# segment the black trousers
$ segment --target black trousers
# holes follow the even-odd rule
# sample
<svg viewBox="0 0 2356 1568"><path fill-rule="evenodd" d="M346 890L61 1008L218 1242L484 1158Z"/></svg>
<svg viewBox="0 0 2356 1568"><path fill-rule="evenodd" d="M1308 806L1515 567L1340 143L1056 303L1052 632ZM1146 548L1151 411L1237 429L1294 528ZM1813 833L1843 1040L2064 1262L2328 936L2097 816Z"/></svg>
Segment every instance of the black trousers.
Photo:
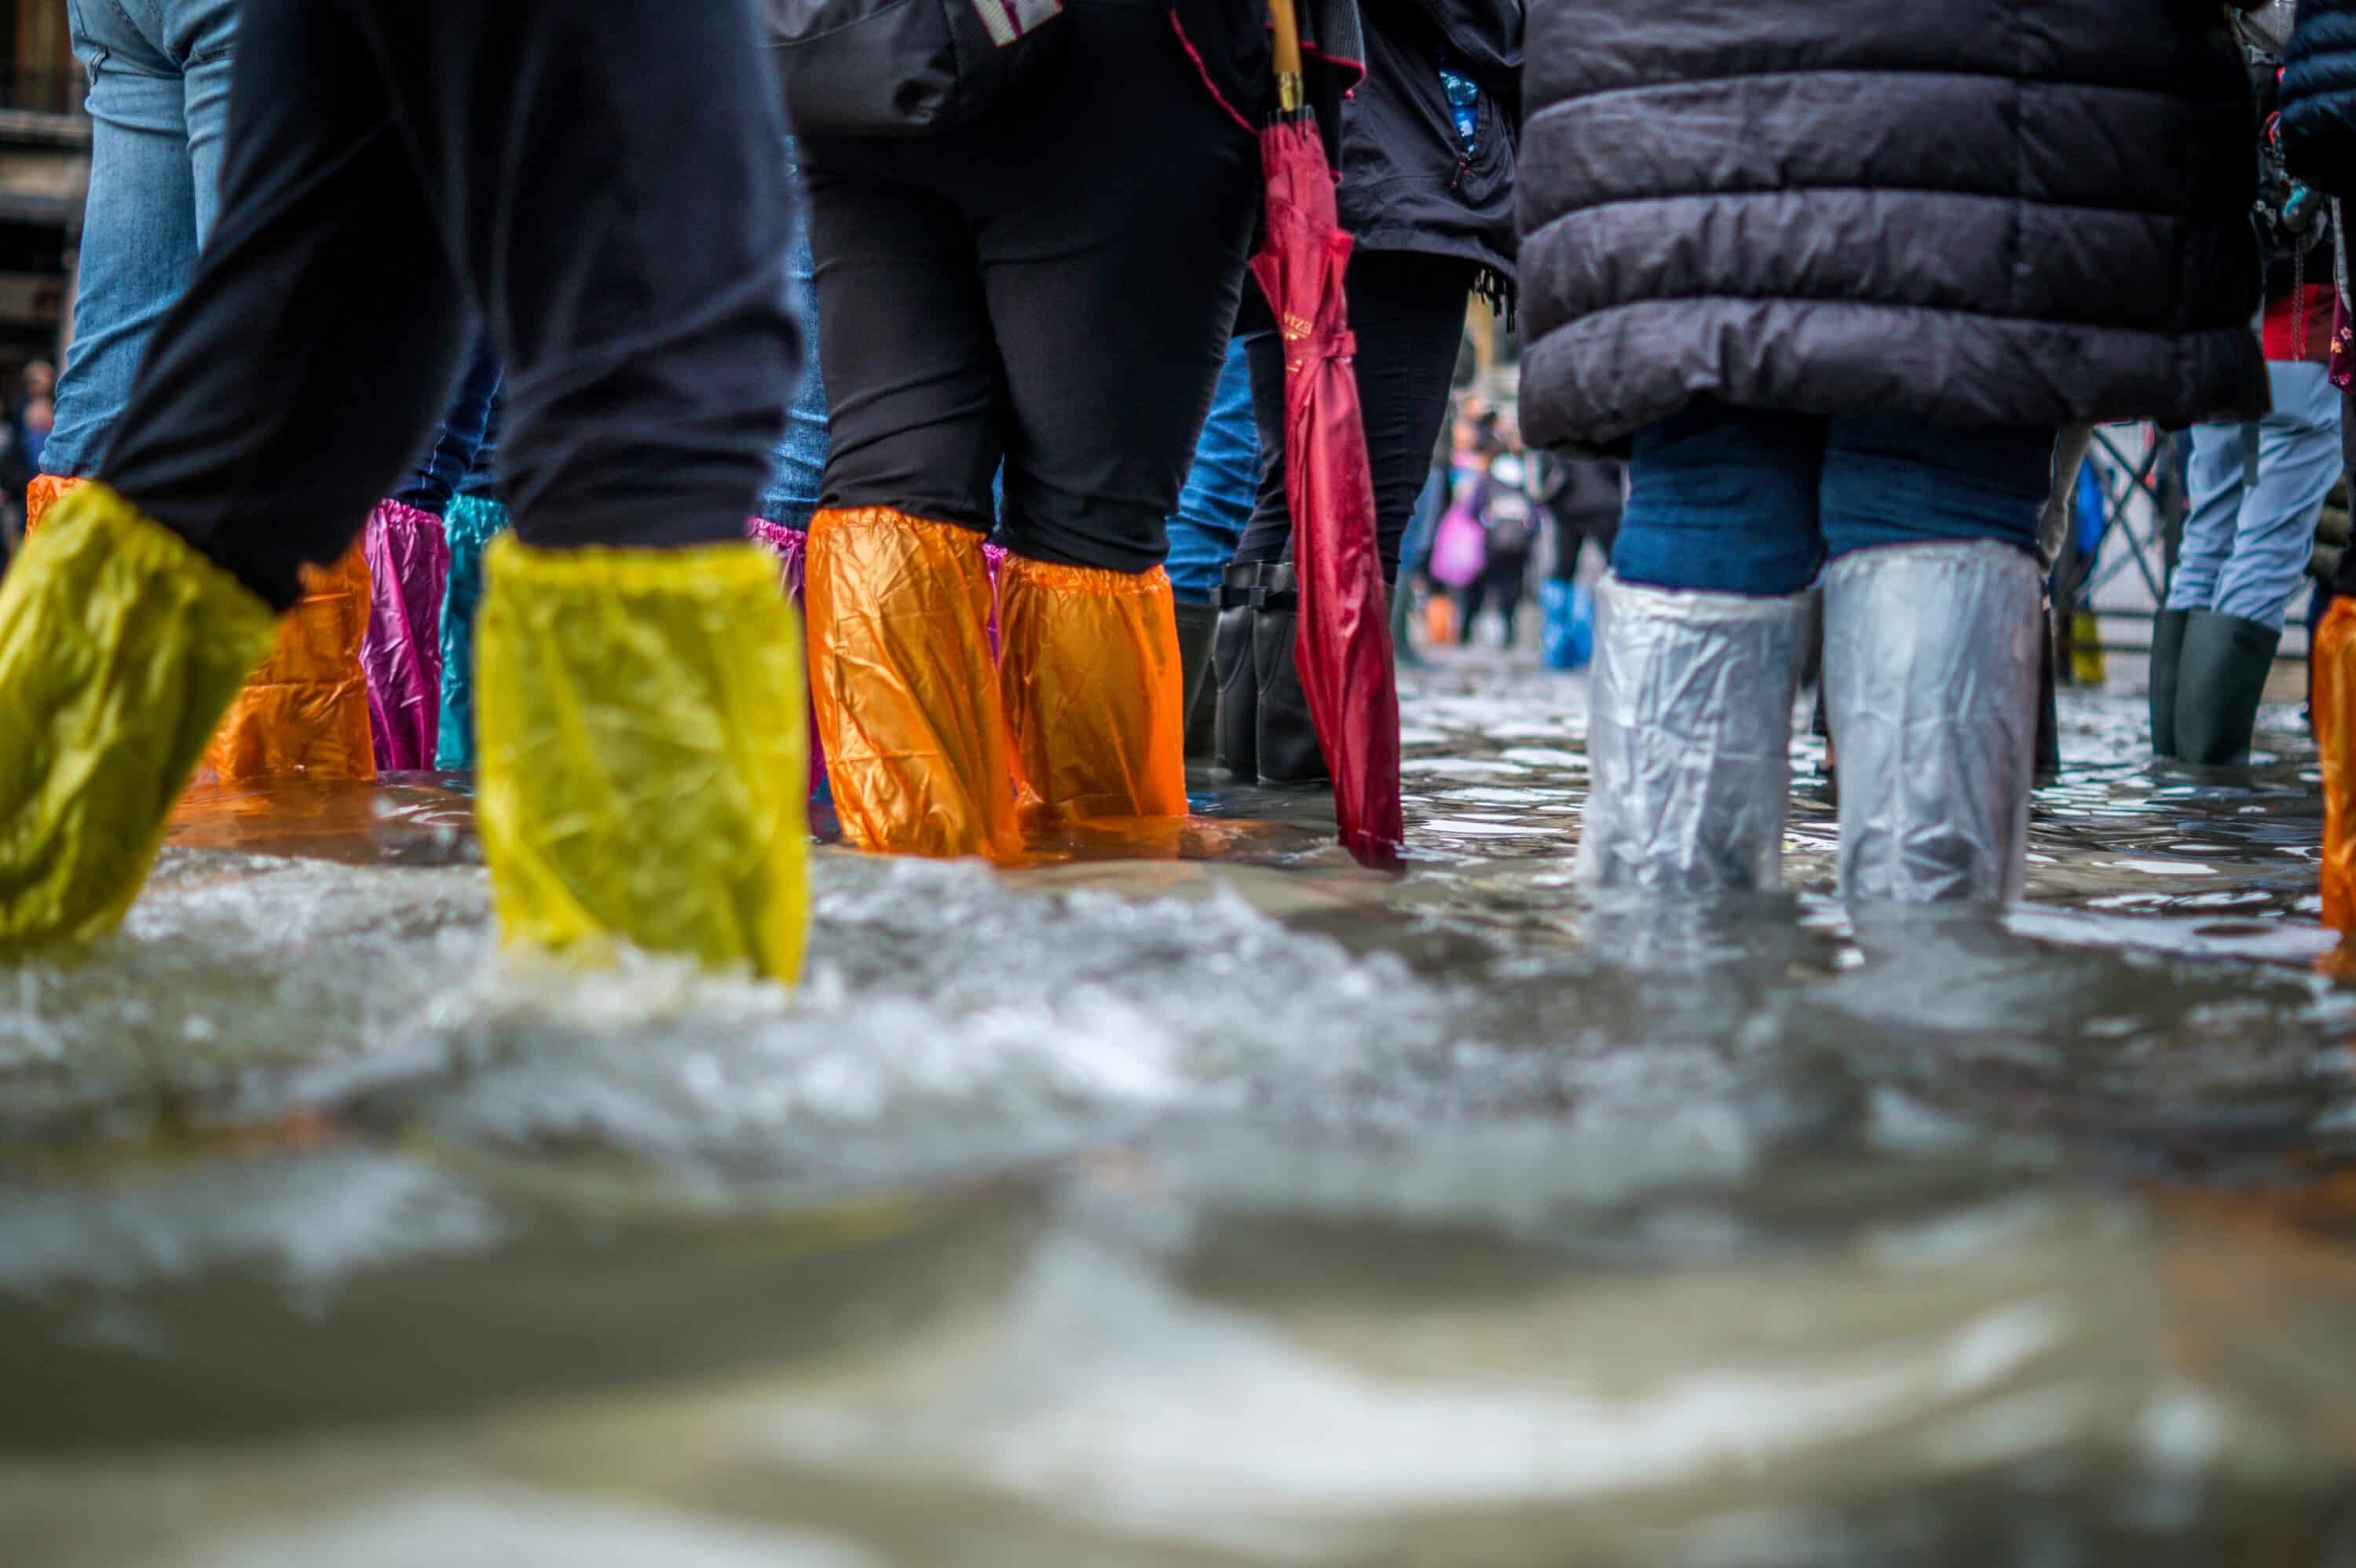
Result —
<svg viewBox="0 0 2356 1568"><path fill-rule="evenodd" d="M1357 345L1355 368L1375 492L1378 547L1387 581L1396 579L1403 542L1431 466L1434 447L1445 417L1477 265L1468 261L1411 252L1362 251L1353 254L1344 283L1351 325ZM1262 476L1258 502L1236 559L1243 564L1269 564L1289 556L1291 527L1286 493L1282 345L1267 305L1255 288L1245 301L1237 331L1246 338L1261 449Z"/></svg>
<svg viewBox="0 0 2356 1568"><path fill-rule="evenodd" d="M1155 567L1219 370L1262 194L1256 135L1213 100L1159 0L1072 0L1058 25L1068 32L1049 80L973 126L909 141L809 137L800 143L819 305L819 349L830 399L832 444L823 495L828 507L881 507L989 532L1022 556L1135 573ZM1003 464L1003 515L992 494Z"/></svg>
<svg viewBox="0 0 2356 1568"><path fill-rule="evenodd" d="M427 446L485 328L507 368L501 482L520 537L532 544L660 546L740 538L798 372L798 342L785 288L793 214L779 110L753 0L246 0L241 19L220 219L186 296L160 328L98 472L137 506L193 541L274 605L294 602L299 565L336 560Z"/></svg>

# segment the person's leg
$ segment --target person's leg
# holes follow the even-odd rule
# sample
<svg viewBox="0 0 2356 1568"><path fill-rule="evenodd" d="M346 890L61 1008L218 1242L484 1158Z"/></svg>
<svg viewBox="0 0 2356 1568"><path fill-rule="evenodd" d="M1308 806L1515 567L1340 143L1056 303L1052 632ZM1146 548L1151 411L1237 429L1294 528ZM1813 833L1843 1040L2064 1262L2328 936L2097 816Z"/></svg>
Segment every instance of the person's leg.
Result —
<svg viewBox="0 0 2356 1568"><path fill-rule="evenodd" d="M1175 600L1183 606L1212 605L1226 565L1234 559L1257 500L1260 468L1260 439L1253 405L1249 358L1242 337L1232 337L1175 510L1168 521L1169 552L1166 565Z"/></svg>
<svg viewBox="0 0 2356 1568"><path fill-rule="evenodd" d="M762 494L757 515L764 520L786 528L806 531L822 498L830 449L828 393L817 354L805 354L805 368L797 392L787 410L786 431L773 450L771 475ZM787 277L793 308L803 327L805 341L815 346L819 334L815 268L807 212L802 212L796 224L787 265ZM788 140L787 156L796 156Z"/></svg>
<svg viewBox="0 0 2356 1568"><path fill-rule="evenodd" d="M445 517L482 444L501 372L496 352L487 341L479 345L452 405L410 474L370 515L363 538L370 585L370 613L360 655L367 677L375 761L380 773L438 766L440 729L445 705L444 653L450 636L443 622L449 597L453 559Z"/></svg>
<svg viewBox="0 0 2356 1568"><path fill-rule="evenodd" d="M2213 766L2246 762L2258 712L2278 649L2289 602L2313 557L2315 527L2322 504L2339 475L2338 394L2321 364L2276 363L2268 367L2275 407L2257 427L2257 478L2242 494L2230 546L2206 607L2191 611L2183 626L2177 688L2176 721L2179 754L2188 762Z"/></svg>
<svg viewBox="0 0 2356 1568"><path fill-rule="evenodd" d="M1783 832L1788 807L1790 725L1809 619L1808 592L1823 551L1815 517L1826 431L1822 421L1700 405L1635 437L1628 507L1612 552L1612 574L1599 591L1588 743L1593 779L1580 850L1579 873L1584 882L1679 892L1771 890L1780 884Z"/></svg>
<svg viewBox="0 0 2356 1568"><path fill-rule="evenodd" d="M771 475L749 529L778 556L784 589L796 606L805 606L809 529L822 497L829 446L827 389L814 352L804 355L804 374L787 415L787 429L773 449ZM806 211L798 213L787 272L792 306L807 344L816 346L818 330L815 270ZM809 720L809 789L812 801L830 800L823 743L813 704ZM789 138L786 146L789 161L798 159Z"/></svg>
<svg viewBox="0 0 2356 1568"><path fill-rule="evenodd" d="M1457 259L1399 251L1358 251L1344 278L1360 404L1376 503L1376 542L1386 583L1396 583L1404 542L1430 472L1430 455L1447 413L1449 391L1462 338L1465 310L1479 268ZM1293 659L1297 609L1289 605L1265 609L1254 625L1256 750L1261 777L1271 784L1323 783L1328 774ZM1260 497L1237 559L1265 565L1290 560L1291 528L1282 449L1282 344L1265 311L1252 312L1248 348L1259 383L1257 407L1270 450L1264 462Z"/></svg>
<svg viewBox="0 0 2356 1568"><path fill-rule="evenodd" d="M1826 575L1826 684L1840 758L1841 882L1849 898L1911 902L1958 898L2018 899L2025 882L2029 796L2034 781L2041 668L2040 522L2051 488L2057 432L2051 429L1942 430L1893 415L1836 418L1828 436L1820 507L1830 567Z"/></svg>
<svg viewBox="0 0 2356 1568"><path fill-rule="evenodd" d="M1734 410L1706 403L1635 435L1632 450L1629 497L1612 551L1612 570L1622 582L1680 592L1780 597L1804 592L1815 580L1824 551L1816 520L1826 422L1803 416Z"/></svg>
<svg viewBox="0 0 2356 1568"><path fill-rule="evenodd" d="M786 978L798 966L806 905L801 656L772 561L744 536L799 367L785 277L793 213L779 110L751 1L602 0L596 7L442 0L426 27L406 0L347 0L366 17L438 223L505 365L499 475L515 526L488 549L477 645L478 809L496 901L509 939L598 952L618 940Z"/></svg>
<svg viewBox="0 0 2356 1568"><path fill-rule="evenodd" d="M1184 681L1185 751L1189 762L1217 756L1215 645L1223 615L1222 583L1253 512L1259 475L1259 435L1254 411L1248 354L1242 337L1232 336L1177 508L1168 521L1169 552L1166 569L1171 579Z"/></svg>
<svg viewBox="0 0 2356 1568"><path fill-rule="evenodd" d="M1515 552L1493 558L1491 576L1502 625L1502 647L1510 652L1516 644L1519 610L1527 588L1528 557L1526 553Z"/></svg>
<svg viewBox="0 0 2356 1568"><path fill-rule="evenodd" d="M95 466L153 332L186 287L198 250L198 187L190 155L184 77L156 40L146 36L112 0L68 0L73 48L89 79L91 159L74 302L74 336L55 395L56 423L41 457L45 474L80 476Z"/></svg>
<svg viewBox="0 0 2356 1568"><path fill-rule="evenodd" d="M2327 366L2307 363L2278 363L2269 366L2275 409L2261 421L2257 483L2244 496L2236 517L2230 555L2219 574L2211 610L2280 632L2289 605L2313 559L2317 524L2324 504L2341 474L2339 423L2341 394L2329 383Z"/></svg>
<svg viewBox="0 0 2356 1568"><path fill-rule="evenodd" d="M897 149L870 144L809 139L803 145L819 320L819 345L833 422L822 509L815 517L806 574L814 692L837 811L850 841L870 850L943 856L1017 854L1007 735L989 635L994 596L982 549L994 518L991 487L1005 445L1003 381L969 234L954 205L904 177Z"/></svg>
<svg viewBox="0 0 2356 1568"><path fill-rule="evenodd" d="M2183 753L2179 727L2182 649L2191 614L2212 611L2220 580L2230 556L2246 485L2244 427L2237 423L2211 423L2195 427L2178 445L2186 455L2183 486L2189 504L2168 585L2167 600L2155 619L2149 687L2154 754L2163 759L2179 759Z"/></svg>
<svg viewBox="0 0 2356 1568"><path fill-rule="evenodd" d="M121 918L151 863L167 811L243 677L272 645L273 615L295 603L301 568L344 555L369 507L417 450L455 376L465 321L444 254L431 238L393 240L379 228L431 234L373 59L349 16L319 0L252 0L253 39L242 51L220 224L184 296L158 327L94 481L64 500L0 595L0 704L8 733L39 740L0 750L0 942L34 944L93 936ZM391 341L407 347L395 369L354 385L351 367L374 361ZM363 705L357 745L369 746Z"/></svg>
<svg viewBox="0 0 2356 1568"><path fill-rule="evenodd" d="M1257 141L1214 101L1162 9L1085 0L1066 9L1066 53L1056 79L976 136L1000 167L964 188L1013 414L1000 539L1012 551L1001 577L1001 681L1024 805L1036 817L1183 815L1183 685L1170 589L1162 570L1167 526L1229 345L1260 190Z"/></svg>
<svg viewBox="0 0 2356 1568"><path fill-rule="evenodd" d="M2190 432L2187 481L2190 502L2176 566L2169 583L2168 609L2180 611L2213 609L2218 584L2232 553L2245 491L2244 427L2235 422L2197 425Z"/></svg>

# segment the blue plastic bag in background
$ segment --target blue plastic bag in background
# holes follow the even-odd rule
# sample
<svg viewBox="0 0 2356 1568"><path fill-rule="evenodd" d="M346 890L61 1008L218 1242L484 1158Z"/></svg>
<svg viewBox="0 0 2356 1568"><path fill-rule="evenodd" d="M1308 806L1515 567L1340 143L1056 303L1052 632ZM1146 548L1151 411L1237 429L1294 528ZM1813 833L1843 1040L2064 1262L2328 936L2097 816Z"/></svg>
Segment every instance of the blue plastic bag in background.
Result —
<svg viewBox="0 0 2356 1568"><path fill-rule="evenodd" d="M1539 598L1542 613L1541 655L1545 667L1557 671L1574 671L1585 668L1592 659L1594 634L1594 602L1592 592L1583 584L1549 578L1540 585Z"/></svg>

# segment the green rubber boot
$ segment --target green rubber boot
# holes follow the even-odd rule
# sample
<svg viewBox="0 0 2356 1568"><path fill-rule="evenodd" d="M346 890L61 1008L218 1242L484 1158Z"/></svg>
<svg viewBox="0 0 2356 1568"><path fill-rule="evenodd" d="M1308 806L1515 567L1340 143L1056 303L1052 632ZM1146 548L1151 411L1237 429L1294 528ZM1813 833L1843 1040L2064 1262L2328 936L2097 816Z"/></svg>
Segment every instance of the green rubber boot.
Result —
<svg viewBox="0 0 2356 1568"><path fill-rule="evenodd" d="M2247 765L2255 720L2283 634L2258 623L2206 611L2188 612L2178 673L2176 697L2176 737L2181 760L2190 763L2217 766Z"/></svg>
<svg viewBox="0 0 2356 1568"><path fill-rule="evenodd" d="M2169 761L2180 758L2177 709L2180 664L2187 622L2191 612L2163 610L2155 619L2152 643L2149 691L2154 755Z"/></svg>

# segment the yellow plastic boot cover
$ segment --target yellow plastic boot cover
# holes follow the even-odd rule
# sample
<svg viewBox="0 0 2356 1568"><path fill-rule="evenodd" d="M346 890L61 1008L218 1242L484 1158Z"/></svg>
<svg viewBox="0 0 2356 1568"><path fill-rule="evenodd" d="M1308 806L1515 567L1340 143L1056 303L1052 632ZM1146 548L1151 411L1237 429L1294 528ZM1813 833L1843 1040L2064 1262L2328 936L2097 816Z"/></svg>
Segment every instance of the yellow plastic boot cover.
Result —
<svg viewBox="0 0 2356 1568"><path fill-rule="evenodd" d="M59 503L0 586L0 951L91 939L115 925L133 901L160 844L168 811L187 783L220 716L272 645L275 618L265 603L187 543L101 484L81 484Z"/></svg>
<svg viewBox="0 0 2356 1568"><path fill-rule="evenodd" d="M204 773L227 783L300 777L310 781L373 781L376 773L362 645L370 614L371 583L361 541L356 539L351 549L333 566L304 568L302 596L280 624L277 639L266 661L236 699L204 757Z"/></svg>
<svg viewBox="0 0 2356 1568"><path fill-rule="evenodd" d="M982 855L1007 860L1020 854L1007 737L989 639L992 593L979 533L882 508L822 511L813 519L806 581L816 704L838 816L850 841L868 850L943 857Z"/></svg>
<svg viewBox="0 0 2356 1568"><path fill-rule="evenodd" d="M2336 599L2315 635L2312 651L2314 690L2313 710L2323 773L2325 816L2321 860L2322 914L2325 923L2343 932L2356 932L2356 599Z"/></svg>
<svg viewBox="0 0 2356 1568"><path fill-rule="evenodd" d="M486 591L477 627L477 814L505 940L605 958L617 940L790 982L800 967L807 910L806 724L798 622L777 591L775 560L751 543L664 550L538 550L501 534L485 554Z"/></svg>
<svg viewBox="0 0 2356 1568"><path fill-rule="evenodd" d="M1178 816L1186 814L1183 721L1183 679L1171 584L1161 568L1141 575L1042 563L1010 555L1001 579L1001 691L1015 745L1022 812L1038 822Z"/></svg>

